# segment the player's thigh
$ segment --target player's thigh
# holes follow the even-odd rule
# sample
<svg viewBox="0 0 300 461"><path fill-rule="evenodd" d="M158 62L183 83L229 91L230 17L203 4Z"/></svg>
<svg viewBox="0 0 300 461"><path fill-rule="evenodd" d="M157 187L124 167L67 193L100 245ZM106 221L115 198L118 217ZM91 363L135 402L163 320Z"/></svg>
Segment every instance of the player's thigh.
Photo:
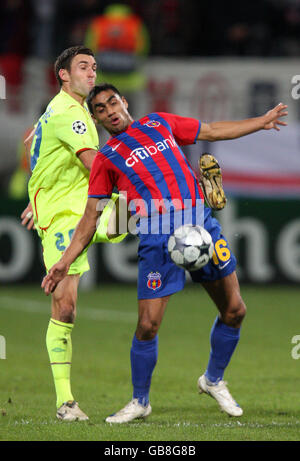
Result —
<svg viewBox="0 0 300 461"><path fill-rule="evenodd" d="M235 270L234 272L218 280L206 282L202 282L202 285L205 289L217 307L221 315L221 319L227 324L238 327L241 323L246 313L246 306L241 296L239 283Z"/></svg>
<svg viewBox="0 0 300 461"><path fill-rule="evenodd" d="M43 234L42 238L43 254L44 263L47 271L56 263L60 260L64 252L70 243L73 233L80 219L80 216L72 214L61 214L56 216L51 225ZM80 275L89 270L89 265L87 255L87 249L74 261L70 267L68 274L80 274Z"/></svg>
<svg viewBox="0 0 300 461"><path fill-rule="evenodd" d="M59 320L66 323L73 323L76 316L76 305L78 292L78 288L80 276L79 274L74 274L70 275L67 275L57 286L55 290L52 294L51 309L52 318Z"/></svg>

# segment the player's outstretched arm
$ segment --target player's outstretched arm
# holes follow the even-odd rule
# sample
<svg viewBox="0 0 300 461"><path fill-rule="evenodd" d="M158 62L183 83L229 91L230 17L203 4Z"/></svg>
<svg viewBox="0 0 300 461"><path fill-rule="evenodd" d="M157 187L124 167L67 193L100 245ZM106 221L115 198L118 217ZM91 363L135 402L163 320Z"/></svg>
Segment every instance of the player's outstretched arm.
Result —
<svg viewBox="0 0 300 461"><path fill-rule="evenodd" d="M48 295L53 292L60 281L63 280L68 273L70 266L75 260L89 244L97 228L98 218L100 217L102 210L98 205L99 200L96 198L88 198L88 199L84 214L80 220L75 230L70 243L60 260L60 261L53 266L43 280L41 286L44 290L45 294Z"/></svg>
<svg viewBox="0 0 300 461"><path fill-rule="evenodd" d="M263 129L265 130L276 129L274 130L280 131L280 126L287 126L287 123L279 119L282 117L288 115L288 111L286 110L288 106L281 103L280 103L272 109L265 114L262 118L264 123Z"/></svg>
<svg viewBox="0 0 300 461"><path fill-rule="evenodd" d="M208 123L202 123L200 132L197 139L211 141L235 139L262 130L267 130L274 129L278 131L280 130L280 126L286 126L287 123L279 119L288 115L287 109L287 105L280 103L272 109L262 116L238 121L224 121Z"/></svg>

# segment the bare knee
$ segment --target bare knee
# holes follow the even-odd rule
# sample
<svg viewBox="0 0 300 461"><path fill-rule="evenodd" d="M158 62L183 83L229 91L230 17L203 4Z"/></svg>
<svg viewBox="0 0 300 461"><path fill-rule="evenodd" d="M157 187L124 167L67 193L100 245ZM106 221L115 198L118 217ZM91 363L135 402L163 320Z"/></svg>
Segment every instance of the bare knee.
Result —
<svg viewBox="0 0 300 461"><path fill-rule="evenodd" d="M59 320L62 322L67 323L71 323L72 325L75 321L75 308L72 306L68 305L64 305L60 310L59 314L60 318Z"/></svg>
<svg viewBox="0 0 300 461"><path fill-rule="evenodd" d="M222 313L221 314L221 321L227 325L235 328L239 328L241 325L246 314L246 306L242 298L240 296L238 299L229 301L226 307Z"/></svg>
<svg viewBox="0 0 300 461"><path fill-rule="evenodd" d="M138 323L136 331L136 336L138 340L150 340L154 339L157 334L170 296L167 296L162 298L148 299L139 300L138 306L139 314Z"/></svg>
<svg viewBox="0 0 300 461"><path fill-rule="evenodd" d="M75 274L73 275L69 275L63 280L59 283L52 295L52 317L55 319L65 323L74 323L76 314L77 291L79 280L79 274Z"/></svg>
<svg viewBox="0 0 300 461"><path fill-rule="evenodd" d="M140 319L137 326L136 335L137 339L142 340L152 340L157 335L159 327L159 323L154 320L146 319Z"/></svg>
<svg viewBox="0 0 300 461"><path fill-rule="evenodd" d="M67 323L74 323L76 314L76 307L74 301L73 301L69 299L62 298L60 299L55 299L55 300L52 304L52 317L62 322Z"/></svg>

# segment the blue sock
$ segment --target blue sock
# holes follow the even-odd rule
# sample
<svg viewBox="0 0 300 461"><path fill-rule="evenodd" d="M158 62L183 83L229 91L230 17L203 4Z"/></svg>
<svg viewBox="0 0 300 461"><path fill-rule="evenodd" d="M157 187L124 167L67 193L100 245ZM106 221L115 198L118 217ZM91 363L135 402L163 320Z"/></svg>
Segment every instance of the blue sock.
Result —
<svg viewBox="0 0 300 461"><path fill-rule="evenodd" d="M158 355L158 336L151 340L147 341L140 341L134 336L130 353L133 391L133 398L137 398L140 404L146 406L149 402L149 396L152 374L156 364Z"/></svg>
<svg viewBox="0 0 300 461"><path fill-rule="evenodd" d="M209 361L207 369L205 373L206 378L212 383L216 383L223 379L225 369L229 363L240 337L240 328L236 328L228 326L222 322L217 318L212 328L210 337L211 349Z"/></svg>

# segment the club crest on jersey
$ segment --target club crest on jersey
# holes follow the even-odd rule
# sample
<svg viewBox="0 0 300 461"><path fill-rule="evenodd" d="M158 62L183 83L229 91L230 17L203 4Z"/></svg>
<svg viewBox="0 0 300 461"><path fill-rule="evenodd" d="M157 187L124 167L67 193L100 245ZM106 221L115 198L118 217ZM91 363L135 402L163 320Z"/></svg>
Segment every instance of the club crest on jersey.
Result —
<svg viewBox="0 0 300 461"><path fill-rule="evenodd" d="M162 284L161 278L161 274L158 272L150 272L147 276L148 280L147 283L147 287L150 289L154 290L154 291L160 288Z"/></svg>
<svg viewBox="0 0 300 461"><path fill-rule="evenodd" d="M77 120L73 122L72 126L72 130L77 134L83 134L87 131L87 127L86 127L85 123L79 120Z"/></svg>
<svg viewBox="0 0 300 461"><path fill-rule="evenodd" d="M156 127L160 126L160 122L153 120L151 120L147 122L146 121L145 125L151 128L152 127Z"/></svg>

